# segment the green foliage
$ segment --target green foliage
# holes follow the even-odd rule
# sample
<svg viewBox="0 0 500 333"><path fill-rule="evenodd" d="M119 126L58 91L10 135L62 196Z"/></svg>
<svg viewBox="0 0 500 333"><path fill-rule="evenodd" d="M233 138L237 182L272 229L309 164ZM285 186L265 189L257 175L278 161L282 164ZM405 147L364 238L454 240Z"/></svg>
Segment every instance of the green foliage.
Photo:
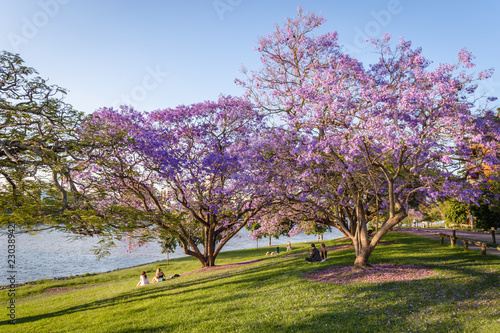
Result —
<svg viewBox="0 0 500 333"><path fill-rule="evenodd" d="M280 236L287 236L291 229L295 226L295 222L287 218L283 218L280 223L276 225L275 230L272 234L266 233L260 233L257 239L266 238L272 239L270 238L272 237L276 239L279 239ZM260 229L261 227L260 223L256 222L255 222L250 225L245 226L245 229L253 232L254 231Z"/></svg>
<svg viewBox="0 0 500 333"><path fill-rule="evenodd" d="M464 203L460 202L456 200L450 200L447 208L445 214L447 224L451 223L452 224L463 224L467 223L468 219L468 205Z"/></svg>
<svg viewBox="0 0 500 333"><path fill-rule="evenodd" d="M161 230L159 234L158 240L162 250L161 253L173 253L177 247L181 245L181 244L177 238L170 233L167 232L163 230Z"/></svg>
<svg viewBox="0 0 500 333"><path fill-rule="evenodd" d="M424 217L423 221L438 221L445 220L446 218L446 213L449 209L450 203L450 201L444 201L446 202L432 203L430 205L424 204L419 205L419 211L423 213Z"/></svg>
<svg viewBox="0 0 500 333"><path fill-rule="evenodd" d="M110 255L110 251L109 248L116 247L115 242L109 239L103 238L98 241L98 246L97 246L92 249L94 254L96 255L96 258L100 259L104 258L109 255Z"/></svg>
<svg viewBox="0 0 500 333"><path fill-rule="evenodd" d="M481 203L480 206L471 206L471 210L474 217L474 227L478 229L489 230L491 227L498 228L500 227L500 213L497 206L491 204Z"/></svg>
<svg viewBox="0 0 500 333"><path fill-rule="evenodd" d="M311 222L301 222L299 224L306 235L319 235L323 234L328 231L331 231L331 227L327 225L321 225L317 223Z"/></svg>
<svg viewBox="0 0 500 333"><path fill-rule="evenodd" d="M15 221L18 226L28 228L41 223L57 223L62 218L56 214L67 209L78 200L71 174L71 164L78 149L77 127L82 117L81 113L73 109L70 105L63 102L66 91L55 85L50 85L32 68L26 66L18 55L3 51L0 54L0 179L1 211L11 210L10 222ZM2 224L6 223L4 218Z"/></svg>
<svg viewBox="0 0 500 333"><path fill-rule="evenodd" d="M500 201L498 197L500 194L500 182L495 178L499 176L497 173L495 177L491 177L491 179L488 184L487 188L484 188L484 193L481 198L480 206L474 205L471 206L471 211L474 217L474 227L481 229L488 230L493 227L496 228L500 227Z"/></svg>

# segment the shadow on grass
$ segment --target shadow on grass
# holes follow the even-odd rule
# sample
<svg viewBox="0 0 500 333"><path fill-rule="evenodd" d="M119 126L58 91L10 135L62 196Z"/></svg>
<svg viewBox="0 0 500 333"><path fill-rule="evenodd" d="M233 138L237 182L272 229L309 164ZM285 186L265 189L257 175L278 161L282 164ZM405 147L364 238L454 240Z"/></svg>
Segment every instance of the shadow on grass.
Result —
<svg viewBox="0 0 500 333"><path fill-rule="evenodd" d="M163 297L166 295L171 296L181 295L187 292L196 294L196 292L201 290L206 291L213 288L215 294L222 284L237 284L256 283L261 284L268 280L272 280L277 273L270 268L277 265L281 265L284 260L282 256L265 258L263 261L248 265L217 271L211 271L195 274L144 287L134 289L117 296L82 304L62 310L38 315L22 317L15 320L18 325L24 323L33 322L44 319L54 318L80 312L95 310L102 310L108 307L116 306L119 302L120 306L140 300L152 300ZM8 324L8 320L0 322L1 325ZM265 266L265 273L263 274L263 266ZM197 300L195 295L192 300ZM213 302L210 299L207 303Z"/></svg>
<svg viewBox="0 0 500 333"><path fill-rule="evenodd" d="M307 255L304 248L303 256L293 256L287 255L271 258L253 264L217 271L212 271L186 276L159 284L130 290L116 296L82 304L58 311L17 319L18 324L59 317L75 313L95 310L104 311L110 307L123 306L140 301L155 300L168 296L182 304L162 304L162 311L178 311L180 306L186 306L203 309L213 306L224 309L224 316L238 318L243 311L255 313L244 318L242 324L218 323L220 327L228 327L227 331L258 332L294 331L311 332L359 331L382 332L406 329L415 330L447 331L456 324L457 328L464 322L454 317L437 313L429 313L429 308L447 310L463 303L474 303L480 294L485 292L489 286L498 286L499 281L498 274L477 271L483 265L499 264L498 258L491 258L440 246L432 240L391 233L388 238L397 244L376 248L371 258L371 263L393 262L426 266L441 271L441 275L421 280L372 284L335 285L304 280L300 277L305 273L339 266L352 265L354 259L353 250L344 250L331 253L329 261L319 263L307 264L304 259ZM256 310L242 309L232 303L237 299L249 299L260 293L268 293L270 301L274 301L273 293L281 293L286 296L284 300L291 299L296 291L290 286L298 286L297 296L303 298L295 302L285 302L278 308L269 303L256 304ZM161 323L140 331L149 332L169 332L180 331L179 326ZM189 327L210 323L210 312L189 317ZM125 328L115 332L130 332L135 331ZM132 311L142 312L145 308L139 307ZM232 293L221 292L226 289Z"/></svg>
<svg viewBox="0 0 500 333"><path fill-rule="evenodd" d="M216 282L219 284L227 277L235 278L241 275L251 275L261 270L261 267L249 268L245 266L217 271L211 271L204 273L194 274L193 276L189 276L178 278L157 284L153 284L126 292L121 295L91 302L72 307L62 310L49 313L19 318L16 319L16 324L20 324L30 322L67 315L78 312L102 309L119 304L122 305L135 302L139 300L152 300L163 297L166 295L173 296L187 292L194 292L211 288L210 284ZM0 325L9 324L8 320L4 321L0 321ZM271 266L275 264L270 263L266 266ZM263 281L268 278L259 280ZM239 281L244 283L244 280ZM214 289L218 286L213 286ZM250 278L249 281L254 280ZM280 259L281 257L275 258Z"/></svg>

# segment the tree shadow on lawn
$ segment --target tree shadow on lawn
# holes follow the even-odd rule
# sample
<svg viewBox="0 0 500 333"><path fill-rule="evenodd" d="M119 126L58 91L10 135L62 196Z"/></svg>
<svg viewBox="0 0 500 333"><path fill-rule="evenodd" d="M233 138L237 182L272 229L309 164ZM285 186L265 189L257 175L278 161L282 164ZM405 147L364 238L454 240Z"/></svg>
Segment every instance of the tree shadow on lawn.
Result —
<svg viewBox="0 0 500 333"><path fill-rule="evenodd" d="M403 295L408 298L408 303L404 304L385 305L367 312L359 308L342 311L338 307L327 304L323 304L324 311L319 311L294 325L276 322L252 323L252 330L262 332L270 332L278 330L283 331L318 331L331 332L333 328L343 331L352 331L355 327L357 331L363 331L364 327L356 326L363 322L367 331L392 331L394 323L409 326L411 322L404 318L408 315L418 313L430 306L435 306L447 302L474 300L471 292L469 296L460 294L451 301L444 298L445 295L436 294L436 290L446 288L449 284L450 278L433 280L434 288L429 288L428 281L418 281L395 283L387 283L380 285L354 285L348 288L347 295L353 293L352 297L362 294L369 294L364 297L385 300L395 297L391 293ZM75 312L106 308L120 301L120 306L132 301L151 299L165 296L162 292L164 288L155 288L148 290L134 291L132 295L128 294L100 301L93 302L53 313L23 318L19 318L18 323L29 322L70 314ZM213 297L209 299L201 300L194 293L192 299L184 299L183 303L196 302L198 306L221 303L227 303L234 300L234 296L220 297ZM437 331L448 330L451 324L460 324L450 318L441 323L430 323L430 327L419 329L427 329L431 328ZM426 304L409 306L409 303L417 303L409 296L418 289L418 296L415 300L427 299ZM145 330L160 330L173 331L179 327L172 326L166 327L162 324L155 328L149 327ZM272 278L276 274L268 274L266 285L277 283L276 288L280 287L278 281L274 282ZM201 322L205 319L190 317L190 328L197 324L192 321ZM228 318L232 313L238 316L238 308L226 310ZM251 293L240 291L238 297L251 297ZM179 305L174 304L161 309L166 312L171 308L175 308ZM464 286L468 290L472 290L478 283L471 283L470 286ZM127 332L126 328L116 332ZM272 307L265 311L273 312ZM258 283L253 278L250 282ZM142 308L135 311L141 312ZM240 281L231 283L242 283ZM332 325L334 323L340 326Z"/></svg>
<svg viewBox="0 0 500 333"><path fill-rule="evenodd" d="M172 296L186 292L195 292L199 290L206 290L207 286L202 286L208 283L215 282L220 282L222 278L226 277L231 278L244 274L249 274L260 271L262 267L258 267L247 269L240 269L236 270L230 267L225 270L204 272L197 274L190 279L189 276L177 278L156 284L136 288L125 292L120 295L90 302L85 304L81 304L59 311L31 316L16 318L16 325L24 323L37 321L43 319L52 318L79 312L84 311L101 309L112 306L121 305L138 301L138 300L155 299L167 296ZM4 321L0 321L0 325L9 324L8 320ZM192 286L200 286L197 288L189 288ZM207 276L200 277L202 274Z"/></svg>
<svg viewBox="0 0 500 333"><path fill-rule="evenodd" d="M222 313L230 318L232 313L236 316L241 309L236 306L227 306L236 300L233 295L229 295L222 297L217 294L213 294L211 298L207 299L201 299L195 296L181 299L182 304L176 303L172 303L166 302L161 304L155 305L155 312L157 316L164 317L164 314L172 314L173 323L170 323L170 320L164 320L160 323L156 324L149 322L140 328L140 332L175 332L173 331L189 332L192 328L206 324L211 321L218 321L215 317L215 313ZM127 312L133 317L139 317L145 313L149 313L150 307L146 309L142 308ZM113 327L113 332L138 332L138 329L125 328L121 329ZM247 292L243 295L239 293L238 298L251 297L250 293ZM192 308L200 309L199 308L207 310L203 312L196 311L196 315L193 315ZM218 322L215 326L222 327L225 322ZM183 309L187 312L180 313L179 309ZM137 312L136 316L131 312Z"/></svg>
<svg viewBox="0 0 500 333"><path fill-rule="evenodd" d="M272 320L252 323L251 331L266 332L345 332L386 332L407 330L416 331L428 330L438 332L444 332L452 330L462 331L467 321L463 318L457 317L451 311L458 311L465 305L473 308L483 300L478 298L478 294L488 289L482 285L482 281L475 281L463 284L463 278L428 278L430 279L374 284L355 284L329 289L333 291L345 291L344 297L335 296L331 298L322 298L318 303L313 297L310 304L306 302L300 309L294 309L298 316L294 324ZM328 289L325 283L316 283L319 297ZM485 319L494 320L497 314L485 314ZM493 279L493 274L489 274L489 279Z"/></svg>
<svg viewBox="0 0 500 333"><path fill-rule="evenodd" d="M278 257L234 269L208 272L167 281L153 286L134 289L117 296L95 301L54 312L16 319L17 324L37 321L89 310L95 310L145 300L149 300L186 293L193 293L193 298L184 298L185 302L195 302L207 304L232 301L233 297L212 298L201 301L196 295L197 291L213 287L215 296L218 288L232 284L245 287L239 292L238 297L251 297L244 288L255 288L263 285L276 289L283 288L282 283L289 275L299 279L302 274L336 266L353 264L353 250L336 251L327 262L308 264L304 259L307 254L302 257ZM295 325L272 323L267 323L266 329L276 326L286 330L310 329L311 325L320 330L324 327L316 324L325 322L327 326L333 320L347 319L351 324L339 323L341 330L349 330L352 324L358 322L349 317L364 318L361 322L368 322L372 331L384 327L383 320L377 319L378 317L389 320L394 317L387 315L394 312L404 317L405 313L400 313L405 309L411 314L424 310L429 306L439 305L449 301L440 293L436 294L436 290L448 289L452 280L463 280L468 274L471 278L469 283L458 282L457 284L463 286L458 297L454 297L453 301L475 300L473 293L482 290L477 278L482 277L483 281L498 282L498 274L481 272L463 267L462 264L480 266L468 253L460 253L457 258L457 253L445 253L437 257L433 257L433 262L425 262L425 266L448 270L456 270L462 273L462 277L449 277L399 282L391 282L371 285L363 284L343 285L342 287L353 291L353 295L367 293L381 299L389 299L386 295L411 295L416 291L415 299L410 298L405 306L388 304L369 313L360 314L360 310L350 310L345 313L328 304L318 305L323 309L329 309L328 313L317 312L305 323ZM402 256L393 257L394 251L406 254L404 262L418 263L419 256L407 257L408 250L394 248L391 253L382 253L389 250L389 246L374 257L374 262L393 262L397 259L401 260ZM326 287L324 283L309 282L310 287L319 291L326 289L337 291L339 287L331 286ZM430 303L408 307L412 303L419 301L423 297L429 297ZM454 260L454 264L443 264L444 261ZM493 264L492 260L486 260L484 265ZM429 288L429 280L434 287ZM408 323L402 319L398 319L403 323ZM369 322L377 322L375 326ZM8 320L0 323L7 324ZM468 294L463 290L470 290ZM461 265L457 266L457 260Z"/></svg>
<svg viewBox="0 0 500 333"><path fill-rule="evenodd" d="M233 285L238 286L249 286L253 288L256 286L261 286L271 281L277 282L283 276L290 273L300 279L300 271L295 270L289 271L289 263L283 261L283 258L269 258L274 260L270 260L252 265L240 267L237 269L228 269L220 271L214 271L203 273L205 276L201 278L196 275L189 276L190 280L184 280L177 290L172 289L168 294L172 296L184 294L186 292L195 293L199 291L206 291L212 287L215 295L222 286L228 288Z"/></svg>
<svg viewBox="0 0 500 333"><path fill-rule="evenodd" d="M463 271L468 270L468 267L480 268L481 265L486 267L500 264L500 258L497 256L489 255L483 256L479 253L474 251L464 251L458 248L452 248L431 242L422 243L417 246L412 245L411 249L413 254L407 254L410 252L407 246L402 246L384 250L379 252L375 250L370 259L370 263L393 263L396 261L400 264L406 264L419 265L424 267L442 269L459 269ZM475 274L483 272L481 271L475 271ZM469 273L474 273L470 269Z"/></svg>
<svg viewBox="0 0 500 333"><path fill-rule="evenodd" d="M480 280L464 284L460 278L432 278L432 279L376 284L355 284L338 287L332 285L328 288L322 283L311 283L311 297L298 305L291 302L283 305L285 313L289 313L296 323L292 324L289 320L275 320L283 315L283 309L278 309L272 305L260 306L254 316L246 316L243 328L238 326L238 331L247 332L313 332L351 331L384 332L407 329L414 331L428 330L437 332L448 331L454 326L457 330L464 325L464 321L451 315L449 308L457 309L462 303L471 304L478 299L476 294L484 289ZM223 312L226 319L241 315L241 310L236 306L232 309L226 305L234 301L234 296L219 297L215 293L212 298L201 300L195 296L182 301L196 303L197 309L211 304L217 308L219 304L224 304ZM206 319L214 321L208 310L200 317L190 317L189 327L196 327L197 323L206 323ZM283 286L275 279L267 279L267 290L274 284L276 291ZM252 297L252 293L247 290L238 292L237 298ZM335 294L330 298L315 299L325 293L325 289ZM166 328L160 325L155 328L148 328L143 331L156 331ZM220 329L228 323L220 322ZM234 325L227 330L235 330ZM314 306L314 311L307 311ZM270 320L264 319L269 314ZM462 286L457 291L456 286ZM426 320L427 315L431 316Z"/></svg>
<svg viewBox="0 0 500 333"><path fill-rule="evenodd" d="M37 321L43 319L51 318L89 310L102 309L111 306L121 305L137 301L138 300L146 298L154 299L165 296L163 295L164 290L157 288L143 288L126 292L120 295L109 298L106 298L70 307L66 309L53 312L30 316L16 318L16 325L24 323ZM0 324L7 324L9 321L2 321Z"/></svg>
<svg viewBox="0 0 500 333"><path fill-rule="evenodd" d="M437 314L438 319L430 319L427 323L424 317L416 318L419 326L412 322L411 316L416 316L420 313L425 313L429 307L445 307L448 303L452 308L457 307L457 303L469 303L474 304L478 299L477 294L492 290L486 286L499 286L499 277L497 272L478 271L479 266L491 266L499 263L498 258L491 256L483 257L478 253L451 251L427 239L415 246L416 242L408 243L418 250L429 249L433 251L433 256L426 260L419 255L408 256L408 249L402 244L393 248L385 248L375 252L370 261L371 264L382 262L392 263L396 261L447 271L458 274L449 276L445 271L443 277L436 276L419 280L377 283L376 284L358 283L347 286L356 290L351 297L367 294L377 299L385 299L387 304L377 307L358 307L354 310L350 309L341 312L333 310L326 313L321 313L328 305L320 306L317 313L301 323L286 326L278 325L272 328L284 331L314 331L318 332L343 331L375 331L386 332L395 330L395 325L403 325L398 330L402 329L442 331L447 331L451 328L461 330L458 326L466 324L447 313ZM255 329L269 328L268 323ZM328 283L312 282L323 286ZM395 305L390 305L395 300L400 301Z"/></svg>
<svg viewBox="0 0 500 333"><path fill-rule="evenodd" d="M465 323L464 319L455 317L448 308L456 309L464 304L476 304L484 293L491 290L488 286L498 286L498 273L478 271L481 266L490 266L498 263L498 258L492 256L482 257L478 253L464 252L442 247L431 240L423 239L419 242L403 242L394 247L383 247L373 256L371 262L408 263L443 270L440 275L420 280L371 284L362 283L335 287L322 283L310 282L311 289L317 290L319 296L325 290L339 291L346 290L346 299L357 299L357 303L350 308L348 303L343 309L338 303L334 304L316 304L318 310L294 324L273 320L260 323L256 321L248 324L248 331L270 332L279 331L322 331L326 332L337 331L377 331L384 332L405 329L415 330L448 331L453 328L459 330ZM291 257L290 262L282 261L282 265L290 265L295 276L336 266L351 265L354 258L352 249L334 253L329 261L322 263L307 264L303 258ZM280 288L282 281L276 278L277 273L269 271L265 274L259 271L259 279L268 286L276 284L275 288ZM432 257L426 258L418 255L408 256L406 245L411 245L415 253L428 250L433 252ZM233 282L249 284L255 283L255 279L246 279ZM283 273L283 266L272 269ZM369 299L377 300L374 304L369 305ZM274 309L270 308L265 311L272 313Z"/></svg>
<svg viewBox="0 0 500 333"><path fill-rule="evenodd" d="M283 283L283 279L291 277L299 278L305 274L338 267L344 266L347 261L352 263L352 254L345 250L344 253L339 254L334 258L337 262L332 266L331 263L316 263L312 265L307 264L302 258L290 258L295 262L276 261L271 264L266 265L266 270L262 271L262 265L251 268L246 268L238 272L234 271L224 271L222 274L212 275L204 281L214 280L215 284L210 286L204 285L200 288L200 279L194 279L189 283L183 282L183 290L174 291L171 295L183 293L187 291L191 292L195 292L200 289L205 291L209 288L213 288L215 292L222 286L227 286L233 284L253 287L264 284L269 286L275 283L279 285ZM436 264L427 264L426 267L448 271L455 270L461 273L463 277L446 277L447 280L463 278L467 275L470 281L477 277L483 278L485 276L484 272L479 272L473 269L469 269L465 267L456 266L457 263L466 264L470 264L472 260L462 260L459 262L455 261L452 265ZM498 280L497 274L487 274L490 278ZM455 259L455 257L445 258L441 257L442 260ZM404 282L410 283L414 280ZM197 288L190 288L191 286ZM477 266L481 265L476 263Z"/></svg>
<svg viewBox="0 0 500 333"><path fill-rule="evenodd" d="M283 263L282 257L274 257L267 260L255 263L252 265L240 267L236 269L230 268L224 270L204 272L193 275L193 277L187 276L148 286L135 288L120 295L70 307L66 309L48 313L24 317L18 317L15 324L27 323L49 318L53 318L79 312L93 310L102 309L115 306L118 304L122 305L135 302L139 300L155 299L167 296L175 296L186 292L195 293L201 290L206 291L210 286L205 285L208 283L216 283L212 286L216 292L218 285L225 284L229 284L262 283L268 280L272 280L277 274L270 268ZM0 322L0 324L9 324L8 320ZM246 278L244 279L236 279L243 274ZM266 266L266 271L262 272L262 266ZM232 279L232 281L227 281L226 277ZM200 275L206 275L201 278ZM214 301L211 300L206 303Z"/></svg>

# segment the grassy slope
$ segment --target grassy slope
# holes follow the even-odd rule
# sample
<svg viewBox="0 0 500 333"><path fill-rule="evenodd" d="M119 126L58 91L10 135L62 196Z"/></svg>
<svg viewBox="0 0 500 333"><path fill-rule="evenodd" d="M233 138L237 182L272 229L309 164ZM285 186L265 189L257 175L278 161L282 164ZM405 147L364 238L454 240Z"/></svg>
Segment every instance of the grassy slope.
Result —
<svg viewBox="0 0 500 333"><path fill-rule="evenodd" d="M500 310L499 257L482 257L479 253L440 245L435 241L411 235L392 233L383 240L393 240L397 244L377 247L371 258L371 263L386 262L423 265L434 268L438 274L423 280L374 284L332 284L311 282L301 278L303 273L333 266L351 265L354 259L352 249L331 253L329 261L307 265L304 253L294 257L283 253L278 256L265 257L266 248L221 253L216 265L265 258L260 262L231 269L192 274L164 282L143 287L135 287L141 270L146 270L152 276L157 264L149 265L81 278L59 281L47 280L33 286L22 287L17 290L16 303L17 324L12 326L5 320L0 321L0 332L143 332L315 332L356 331L360 332L421 331L491 332L500 330ZM161 265L167 275L201 268L199 262L191 258L172 260L170 266ZM295 244L293 253L304 252L308 244ZM2 304L8 304L7 292L0 293ZM55 287L71 287L60 291L46 291ZM327 246L338 242L326 240Z"/></svg>

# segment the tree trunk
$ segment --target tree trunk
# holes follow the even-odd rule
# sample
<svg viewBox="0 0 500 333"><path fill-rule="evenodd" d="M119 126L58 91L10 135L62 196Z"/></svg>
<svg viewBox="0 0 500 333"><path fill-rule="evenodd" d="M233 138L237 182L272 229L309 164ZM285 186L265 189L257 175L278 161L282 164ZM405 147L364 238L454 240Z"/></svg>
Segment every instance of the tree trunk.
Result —
<svg viewBox="0 0 500 333"><path fill-rule="evenodd" d="M272 236L270 234L269 239L268 247L269 246L270 248L271 244L271 240Z"/></svg>
<svg viewBox="0 0 500 333"><path fill-rule="evenodd" d="M216 256L215 257L213 253L211 254L207 254L200 256L195 256L200 262L201 263L203 268L207 267L211 267L215 266L215 262Z"/></svg>
<svg viewBox="0 0 500 333"><path fill-rule="evenodd" d="M356 256L354 264L353 271L359 271L369 269L371 269L371 265L368 263L368 259L371 254L380 240L392 227L396 225L400 222L407 216L405 210L400 210L395 216L389 219L386 223L382 224L381 228L374 234L372 240L369 239L366 227L366 223L362 225L359 231L352 240L354 245L355 251Z"/></svg>
<svg viewBox="0 0 500 333"><path fill-rule="evenodd" d="M367 269L371 269L371 265L369 264L368 263L368 259L371 254L372 251L369 246L366 247L362 247L359 251L356 251L356 256L353 269L354 272L358 271L362 271Z"/></svg>
<svg viewBox="0 0 500 333"><path fill-rule="evenodd" d="M354 264L353 271L359 271L367 269L370 269L371 265L368 264L368 259L371 254L373 250L370 243L368 235L366 231L366 228L362 228L359 234L358 234L352 239L355 251L355 260Z"/></svg>
<svg viewBox="0 0 500 333"><path fill-rule="evenodd" d="M365 217L363 208L358 206L358 212L357 212L359 224L353 239L353 243L355 250L355 254L356 256L354 264L353 271L359 271L368 269L371 267L368 263L368 259L373 249L371 246L370 239L368 235L367 224Z"/></svg>
<svg viewBox="0 0 500 333"><path fill-rule="evenodd" d="M216 224L212 223L209 228L205 229L206 244L205 251L205 262L202 267L211 267L215 265L215 258L214 254L216 249L216 242L215 225Z"/></svg>
<svg viewBox="0 0 500 333"><path fill-rule="evenodd" d="M202 232L204 249L202 253L193 239L188 236L185 238L180 237L179 239L182 243L183 249L184 254L194 257L199 260L203 267L210 267L215 266L216 252L216 234L214 230L209 227L205 227Z"/></svg>
<svg viewBox="0 0 500 333"><path fill-rule="evenodd" d="M205 226L202 231L204 252L201 253L195 243L189 244L193 250L188 250L188 242L183 242L184 253L193 256L199 260L203 268L215 266L215 262L216 254L215 255L216 247L216 239L215 224L213 223L208 226Z"/></svg>
<svg viewBox="0 0 500 333"><path fill-rule="evenodd" d="M203 263L202 261L203 268L207 267L211 267L215 266L215 257L212 255L207 257Z"/></svg>
<svg viewBox="0 0 500 333"><path fill-rule="evenodd" d="M210 267L215 266L215 255L214 257L215 249L215 237L216 239L215 232L215 228L211 227L209 230L208 235L208 248L205 249L205 253L206 263L203 267Z"/></svg>

